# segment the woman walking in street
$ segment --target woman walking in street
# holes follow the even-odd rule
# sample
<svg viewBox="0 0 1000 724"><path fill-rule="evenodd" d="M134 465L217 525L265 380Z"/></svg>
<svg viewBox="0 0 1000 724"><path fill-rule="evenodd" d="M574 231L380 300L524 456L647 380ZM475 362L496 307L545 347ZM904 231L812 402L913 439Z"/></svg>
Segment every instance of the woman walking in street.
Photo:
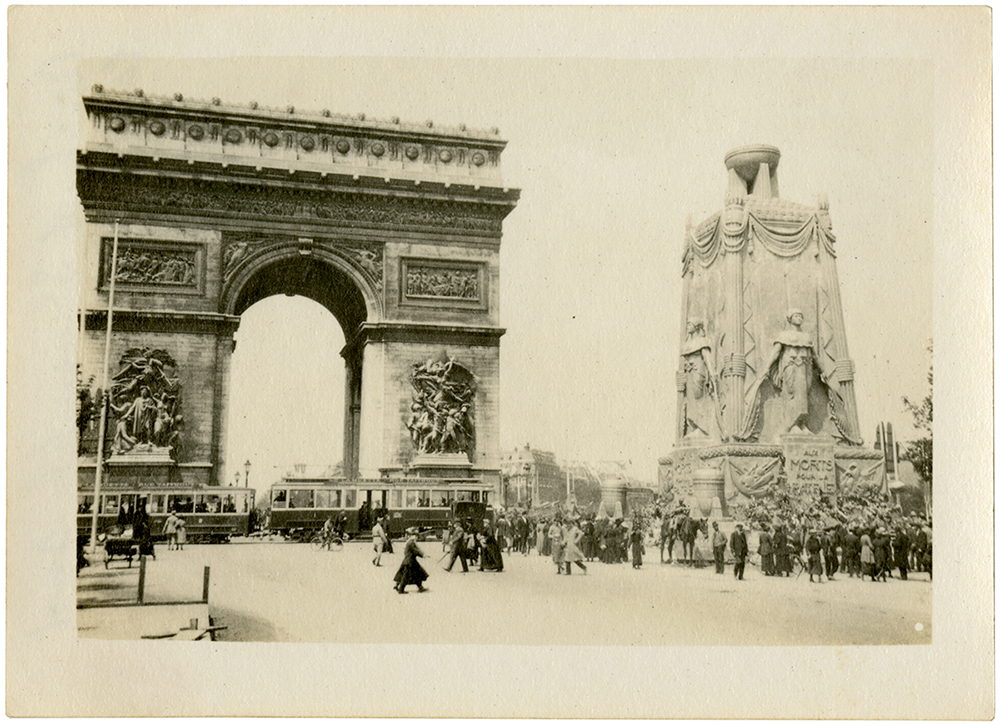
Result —
<svg viewBox="0 0 1000 724"><path fill-rule="evenodd" d="M424 556L416 541L417 529L411 527L406 530L407 539L401 564L394 577L395 584L394 589L400 594L405 594L406 585L416 584L420 593L428 589L422 584L429 576L417 559Z"/></svg>
<svg viewBox="0 0 1000 724"><path fill-rule="evenodd" d="M872 540L867 529L861 534L860 543L860 555L861 569L860 578L863 582L865 574L869 576L872 582L875 582L874 559L874 554Z"/></svg>
<svg viewBox="0 0 1000 724"><path fill-rule="evenodd" d="M639 569L642 565L643 541L643 533L636 517L633 521L630 536L632 559L632 565L633 569Z"/></svg>

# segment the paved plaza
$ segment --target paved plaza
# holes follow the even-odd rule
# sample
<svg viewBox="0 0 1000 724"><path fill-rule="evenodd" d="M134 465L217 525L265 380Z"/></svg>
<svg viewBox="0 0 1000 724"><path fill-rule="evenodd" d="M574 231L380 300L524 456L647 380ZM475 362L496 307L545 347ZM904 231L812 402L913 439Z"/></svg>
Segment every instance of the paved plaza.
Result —
<svg viewBox="0 0 1000 724"><path fill-rule="evenodd" d="M424 565L430 574L427 592L395 593L392 578L401 559L402 541L379 569L372 565L369 543L351 542L340 552L316 552L306 545L275 541L189 546L179 553L158 545L157 559L147 565L146 598L150 601L179 600L201 592L203 566L211 566L210 606L215 622L228 627L217 635L220 641L356 643L665 646L682 645L874 645L931 643L931 585L926 574L911 574L911 580L876 583L841 577L811 585L806 574L798 578L768 578L749 566L744 582L735 580L729 566L725 575L716 575L713 569L659 564L655 549L639 571L627 564L589 563L587 575L557 576L551 560L537 555L506 554L504 573L445 571L437 561L443 554L440 542L423 542Z"/></svg>

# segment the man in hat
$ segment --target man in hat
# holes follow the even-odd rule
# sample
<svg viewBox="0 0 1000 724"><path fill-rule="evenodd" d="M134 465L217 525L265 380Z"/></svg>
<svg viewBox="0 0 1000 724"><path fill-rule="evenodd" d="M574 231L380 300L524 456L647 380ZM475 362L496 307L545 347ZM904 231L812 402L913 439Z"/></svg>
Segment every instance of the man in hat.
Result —
<svg viewBox="0 0 1000 724"><path fill-rule="evenodd" d="M808 531L806 542L806 550L808 554L809 581L814 582L814 573L816 576L816 582L822 582L822 577L823 571L821 557L822 541L818 532L814 527Z"/></svg>
<svg viewBox="0 0 1000 724"><path fill-rule="evenodd" d="M725 548L727 543L725 535L719 529L718 521L713 521L712 547L716 568L716 574L722 574L724 571L724 558Z"/></svg>
<svg viewBox="0 0 1000 724"><path fill-rule="evenodd" d="M748 546L742 523L736 523L736 529L731 537L730 546L732 552L735 560L734 569L734 577L743 580L747 554L748 554Z"/></svg>
<svg viewBox="0 0 1000 724"><path fill-rule="evenodd" d="M764 523L761 527L761 531L759 535L759 547L758 551L761 558L761 569L765 576L770 576L774 575L774 567L775 559L771 534L768 524Z"/></svg>

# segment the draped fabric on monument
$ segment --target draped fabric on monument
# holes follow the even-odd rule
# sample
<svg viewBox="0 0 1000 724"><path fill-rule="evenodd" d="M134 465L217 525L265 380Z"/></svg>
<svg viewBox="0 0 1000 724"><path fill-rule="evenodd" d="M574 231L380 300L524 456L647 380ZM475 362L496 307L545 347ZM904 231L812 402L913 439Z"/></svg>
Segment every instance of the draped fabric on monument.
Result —
<svg viewBox="0 0 1000 724"><path fill-rule="evenodd" d="M696 235L689 230L687 244L703 267L709 267L715 262L720 252L736 253L748 246L752 252L754 246L758 244L770 253L780 257L794 257L802 253L816 240L831 257L836 257L835 244L837 240L831 231L822 227L818 214L808 218L797 228L787 230L750 210L743 217L742 223L736 232L723 227L721 214L714 217L708 234Z"/></svg>
<svg viewBox="0 0 1000 724"><path fill-rule="evenodd" d="M726 156L729 181L722 210L686 230L682 266L682 331L677 377L676 453L662 461L661 472L672 485L690 489L694 471L708 467L725 474L729 496L757 496L790 469L779 461L799 454L788 445L805 445L803 455L822 461L808 464L800 480L828 492L836 489L837 470L832 451L861 446L853 381L854 366L848 352L836 265L836 243L826 198L822 195L814 207L778 197L777 169L780 152L770 145L736 149Z"/></svg>

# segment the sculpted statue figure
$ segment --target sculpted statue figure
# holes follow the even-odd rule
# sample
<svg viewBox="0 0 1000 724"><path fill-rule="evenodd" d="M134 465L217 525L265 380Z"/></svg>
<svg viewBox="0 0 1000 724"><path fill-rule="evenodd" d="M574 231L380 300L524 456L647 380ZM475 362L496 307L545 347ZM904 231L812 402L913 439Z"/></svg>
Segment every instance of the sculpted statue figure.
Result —
<svg viewBox="0 0 1000 724"><path fill-rule="evenodd" d="M128 349L121 359L121 370L115 375L111 386L110 407L117 415L112 450L120 455L141 446L145 449L168 448L177 452L182 418L180 412L180 385L178 379L167 373L177 368L174 360L163 350L150 350L146 348Z"/></svg>
<svg viewBox="0 0 1000 724"><path fill-rule="evenodd" d="M475 429L471 411L471 405L475 390L474 375L442 352L438 357L413 366L410 379L414 389L410 415L406 425L415 449L421 454L458 453L473 453L475 446Z"/></svg>
<svg viewBox="0 0 1000 724"><path fill-rule="evenodd" d="M805 316L799 309L791 309L787 316L789 328L779 333L765 368L766 372L755 385L753 403L749 406L743 427L744 437L750 437L757 426L762 404L762 382L769 381L782 400L780 433L812 434L808 424L810 413L810 391L817 385L822 387L829 401L826 414L836 422L834 415L834 405L841 400L839 393L831 386L832 370L824 369L821 358L816 354L814 343L809 334L801 329Z"/></svg>
<svg viewBox="0 0 1000 724"><path fill-rule="evenodd" d="M717 431L721 428L718 422L717 391L716 378L712 362L712 347L705 335L703 322L694 320L686 323L687 337L681 349L682 361L682 371L678 377L679 391L683 392L684 436L711 436L713 430Z"/></svg>
<svg viewBox="0 0 1000 724"><path fill-rule="evenodd" d="M153 439L153 433L156 416L156 405L152 398L148 387L142 386L139 395L134 398L130 404L120 406L110 405L114 410L120 414L120 421L125 423L125 430L132 439L139 443L150 443Z"/></svg>

